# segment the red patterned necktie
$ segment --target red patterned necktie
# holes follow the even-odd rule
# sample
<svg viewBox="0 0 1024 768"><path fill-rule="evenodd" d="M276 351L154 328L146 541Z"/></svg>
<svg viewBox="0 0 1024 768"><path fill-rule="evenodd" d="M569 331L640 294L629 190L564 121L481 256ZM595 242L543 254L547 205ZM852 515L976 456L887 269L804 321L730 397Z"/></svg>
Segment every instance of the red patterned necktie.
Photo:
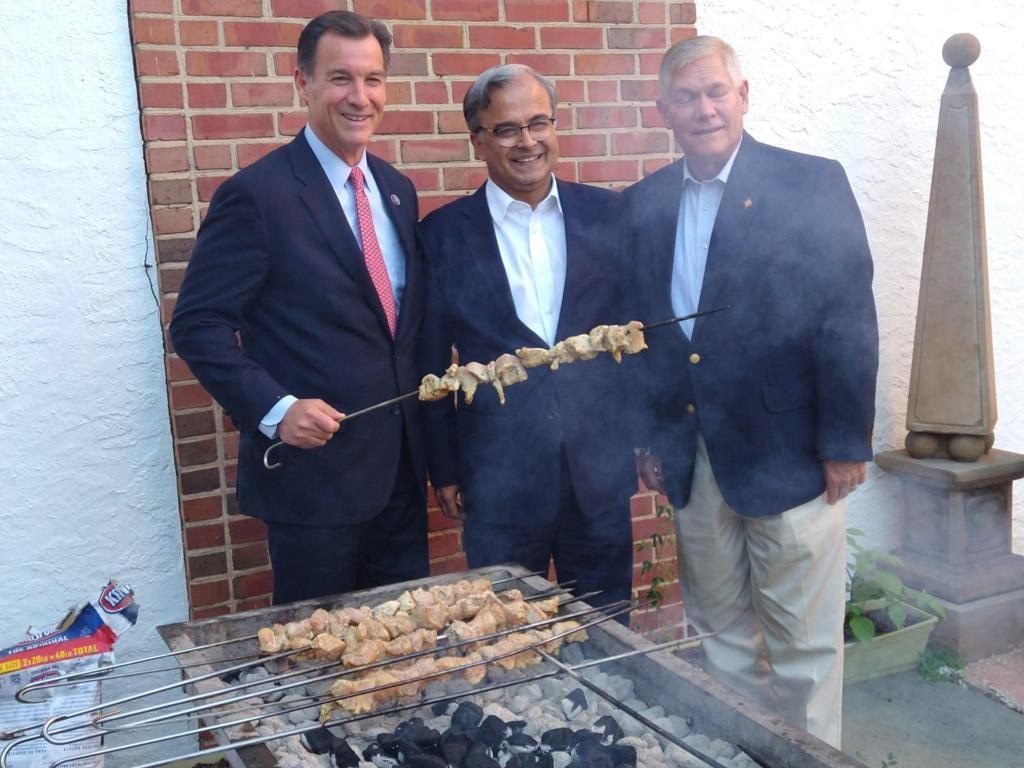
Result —
<svg viewBox="0 0 1024 768"><path fill-rule="evenodd" d="M356 167L351 169L349 178L354 190L357 216L366 267L384 311L392 337L394 337L397 329L397 315L391 282L375 232L368 198L364 186L364 175L360 168Z"/></svg>

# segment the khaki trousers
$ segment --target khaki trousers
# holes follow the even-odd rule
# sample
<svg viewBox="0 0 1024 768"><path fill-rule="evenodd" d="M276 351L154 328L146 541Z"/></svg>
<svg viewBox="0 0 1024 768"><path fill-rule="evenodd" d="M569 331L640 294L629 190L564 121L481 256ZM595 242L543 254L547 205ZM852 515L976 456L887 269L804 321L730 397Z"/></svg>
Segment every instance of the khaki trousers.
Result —
<svg viewBox="0 0 1024 768"><path fill-rule="evenodd" d="M681 583L687 614L700 631L718 633L703 642L708 672L719 681L767 707L831 745L840 748L843 660L843 624L845 600L846 512L844 501L830 507L823 496L777 515L753 518L737 515L724 500L713 475L703 439L699 436L692 492L687 506L675 512Z"/></svg>

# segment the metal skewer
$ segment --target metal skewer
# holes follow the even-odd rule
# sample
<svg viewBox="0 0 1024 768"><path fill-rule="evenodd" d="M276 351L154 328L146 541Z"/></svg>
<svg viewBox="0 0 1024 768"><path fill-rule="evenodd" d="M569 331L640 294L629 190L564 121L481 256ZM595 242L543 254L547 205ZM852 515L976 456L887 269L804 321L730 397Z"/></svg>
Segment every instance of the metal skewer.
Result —
<svg viewBox="0 0 1024 768"><path fill-rule="evenodd" d="M670 325L687 320L710 315L728 309L729 305L722 306L660 321L643 325L640 329L644 331ZM419 395L419 387L417 390L395 397L344 415L338 422L347 421L358 416L395 404ZM281 466L281 461L271 463L270 454L278 447L284 444L284 441L277 441L268 447L264 453L263 460L264 467L270 471Z"/></svg>

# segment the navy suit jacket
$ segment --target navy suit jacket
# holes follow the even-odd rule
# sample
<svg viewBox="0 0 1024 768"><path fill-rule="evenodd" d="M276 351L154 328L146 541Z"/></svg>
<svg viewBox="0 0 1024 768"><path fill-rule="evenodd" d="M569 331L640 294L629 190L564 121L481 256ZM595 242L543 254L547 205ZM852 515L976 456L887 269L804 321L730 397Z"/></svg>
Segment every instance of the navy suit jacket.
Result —
<svg viewBox="0 0 1024 768"><path fill-rule="evenodd" d="M871 289L872 261L861 216L844 171L837 162L770 147L744 134L715 220L700 299L700 310L728 304L729 310L697 319L690 341L678 327L648 333L647 376L654 418L655 449L662 456L670 499L679 507L689 500L697 433L702 433L723 498L741 515L772 515L809 501L824 492L823 460L870 461L878 346L876 317ZM670 288L677 216L683 188L682 159L626 190L628 235L635 248L645 322L671 316Z"/></svg>
<svg viewBox="0 0 1024 768"><path fill-rule="evenodd" d="M263 467L262 455L271 442L257 429L260 421L282 395L322 399L346 413L416 389L415 347L422 307L422 272L416 244L417 199L412 182L383 161L368 155L369 166L405 250L407 279L394 341L352 230L323 170L301 132L292 142L235 174L217 190L198 236L170 325L175 350L239 427L238 494L240 512L270 521L315 525L342 525L366 521L382 511L392 491L403 446L407 442L419 479L426 480L417 402L413 400L343 423L337 435L322 448L306 450L283 445L274 451L282 466L272 471Z"/></svg>
<svg viewBox="0 0 1024 768"><path fill-rule="evenodd" d="M502 406L490 385L480 386L472 404L453 407L451 398L425 406L430 477L435 487L460 484L468 514L484 522L515 526L554 523L559 511L560 459L563 443L581 512L598 525L628 516L628 498L637 488L632 445L622 401L628 370L636 362L627 356L620 367L605 353L592 360L565 365L554 372L542 367L528 369L529 379L506 390L507 405ZM549 346L518 318L500 254L483 186L474 195L457 200L429 215L422 224L426 286L426 305L421 347L423 372L441 373L450 363L452 346L457 347L460 363L488 362L521 346ZM622 196L607 190L557 181L566 230L567 266L557 339L588 331L597 324L623 323L632 319L631 294L623 289L631 274L619 244Z"/></svg>

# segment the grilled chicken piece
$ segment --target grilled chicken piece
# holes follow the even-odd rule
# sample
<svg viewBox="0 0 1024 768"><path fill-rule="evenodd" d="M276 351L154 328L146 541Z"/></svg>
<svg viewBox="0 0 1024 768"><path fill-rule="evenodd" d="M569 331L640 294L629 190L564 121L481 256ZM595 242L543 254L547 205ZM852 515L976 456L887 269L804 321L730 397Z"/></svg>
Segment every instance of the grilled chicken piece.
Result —
<svg viewBox="0 0 1024 768"><path fill-rule="evenodd" d="M353 667L364 666L380 659L384 649L384 642L378 639L372 638L359 640L354 646L350 644L342 656L342 663L346 666Z"/></svg>
<svg viewBox="0 0 1024 768"><path fill-rule="evenodd" d="M357 635L361 638L371 638L386 641L391 640L391 635L387 628L379 621L371 616L364 619L357 625L356 629Z"/></svg>
<svg viewBox="0 0 1024 768"><path fill-rule="evenodd" d="M417 622L407 613L401 612L391 616L381 617L380 622L388 632L390 640L393 640L402 635L412 633L417 627Z"/></svg>
<svg viewBox="0 0 1024 768"><path fill-rule="evenodd" d="M321 632L314 637L311 644L316 660L332 661L340 659L346 647L345 642L341 639L328 632Z"/></svg>
<svg viewBox="0 0 1024 768"><path fill-rule="evenodd" d="M589 360L596 357L601 349L595 349L591 343L589 334L580 334L566 338L563 343L575 360Z"/></svg>
<svg viewBox="0 0 1024 768"><path fill-rule="evenodd" d="M492 365L486 365L476 362L471 362L463 366L459 366L456 374L466 403L471 405L479 384L492 382L495 377L495 371Z"/></svg>
<svg viewBox="0 0 1024 768"><path fill-rule="evenodd" d="M418 400L429 402L441 400L449 394L449 390L446 389L441 378L433 374L426 374L422 379L419 388Z"/></svg>
<svg viewBox="0 0 1024 768"><path fill-rule="evenodd" d="M419 627L432 630L441 630L446 626L448 619L448 607L440 603L427 606L423 605L415 607L412 615Z"/></svg>
<svg viewBox="0 0 1024 768"><path fill-rule="evenodd" d="M273 627L263 627L258 629L257 634L261 653L270 654L278 653L286 648L287 643L287 639L284 633L283 626L276 623Z"/></svg>
<svg viewBox="0 0 1024 768"><path fill-rule="evenodd" d="M523 347L516 349L515 354L522 363L525 368L539 367L545 365L550 365L552 361L552 357L551 350L541 348Z"/></svg>
<svg viewBox="0 0 1024 768"><path fill-rule="evenodd" d="M314 611L310 616L308 620L312 634L316 635L321 633L327 631L330 619L330 614L325 610L321 608Z"/></svg>
<svg viewBox="0 0 1024 768"><path fill-rule="evenodd" d="M573 620L565 620L553 624L550 629L551 635L556 635L569 630L579 628L579 631L571 633L564 638L564 642L582 642L588 639L588 635L586 630L581 628L580 622Z"/></svg>

